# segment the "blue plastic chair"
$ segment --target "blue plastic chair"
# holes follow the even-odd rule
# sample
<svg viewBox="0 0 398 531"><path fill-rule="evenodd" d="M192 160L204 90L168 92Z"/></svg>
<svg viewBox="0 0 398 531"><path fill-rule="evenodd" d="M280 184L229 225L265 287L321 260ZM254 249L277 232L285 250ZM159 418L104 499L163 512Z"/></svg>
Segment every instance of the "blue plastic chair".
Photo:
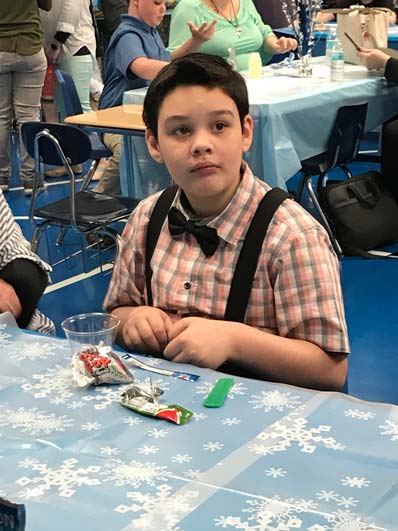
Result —
<svg viewBox="0 0 398 531"><path fill-rule="evenodd" d="M116 259L119 249L120 236L110 225L118 221L128 218L140 200L131 198L111 196L88 190L75 191L75 176L71 166L82 163L92 158L92 149L90 139L86 132L82 129L69 124L38 122L28 122L22 125L21 131L22 139L28 153L35 159L35 176L29 218L35 230L32 240L32 249L35 253L39 246L41 235L48 226L53 225L65 230L72 228L85 235L92 234L96 236L102 234L109 236L114 242L116 246ZM47 164L64 165L69 175L69 195L62 199L36 207L38 195L42 189L41 185L43 180L42 163Z"/></svg>
<svg viewBox="0 0 398 531"><path fill-rule="evenodd" d="M56 69L55 74L62 91L66 116L72 116L83 113L81 104L73 78L69 73ZM92 150L91 159L93 161L87 173L83 179L82 190L86 190L89 185L101 159L112 156L112 153L102 141L100 136L96 131L85 130L88 135L91 145ZM83 128L82 126L76 126Z"/></svg>

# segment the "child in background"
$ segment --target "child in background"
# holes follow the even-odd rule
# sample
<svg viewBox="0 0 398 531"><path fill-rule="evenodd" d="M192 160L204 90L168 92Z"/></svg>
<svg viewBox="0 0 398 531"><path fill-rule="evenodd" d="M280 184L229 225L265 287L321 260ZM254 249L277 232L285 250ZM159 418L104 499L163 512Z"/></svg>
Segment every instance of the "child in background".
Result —
<svg viewBox="0 0 398 531"><path fill-rule="evenodd" d="M124 91L146 86L170 60L197 50L201 44L212 37L214 33L215 21L196 27L192 24L188 23L192 36L188 41L171 54L166 49L157 31L156 27L161 23L166 10L165 0L131 0L128 9L128 15L121 15L121 23L113 34L105 56L105 65L104 88L99 101L99 109L103 109L121 105ZM119 164L121 145L121 135L106 133L103 138L104 142L113 153L95 191L115 195L120 194Z"/></svg>

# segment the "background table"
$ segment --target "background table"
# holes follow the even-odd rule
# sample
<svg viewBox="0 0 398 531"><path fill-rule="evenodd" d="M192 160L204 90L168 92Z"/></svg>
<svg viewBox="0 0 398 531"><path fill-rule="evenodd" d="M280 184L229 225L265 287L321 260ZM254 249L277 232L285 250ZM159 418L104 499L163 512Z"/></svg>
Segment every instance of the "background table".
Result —
<svg viewBox="0 0 398 531"><path fill-rule="evenodd" d="M202 406L203 399L219 375L213 371L190 367L188 371L201 374L197 383L152 375L152 382L165 390L162 402L182 404L196 413L184 427L141 416L117 404L123 386L106 386L84 390L75 390L71 378L69 348L65 340L29 334L16 329L8 313L0 316L0 353L2 361L0 376L0 496L24 502L27 510L27 531L109 531L145 529L151 531L200 531L216 529L244 529L248 531L393 531L398 529L398 407L364 402L336 393L324 393L283 385L238 378L224 405L218 409L207 409ZM133 370L137 381L149 381L148 372ZM170 366L166 361L152 360L153 365Z"/></svg>
<svg viewBox="0 0 398 531"><path fill-rule="evenodd" d="M324 151L339 106L368 102L368 113L365 130L370 130L397 114L398 108L398 85L391 85L382 76L367 71L363 66L345 65L345 80L341 83L331 83L329 79L329 68L323 58L316 58L314 62L314 76L310 78L299 78L279 75L278 65L264 67L262 79L247 81L249 94L250 110L255 124L253 144L246 158L256 175L273 186L285 187L286 181L301 169L300 161ZM143 139L133 139L133 158L137 163L134 167L134 196L143 197L170 184L170 178L165 168L152 161ZM125 92L124 103L142 103L147 89L139 89ZM121 173L122 186L127 187L126 176Z"/></svg>
<svg viewBox="0 0 398 531"><path fill-rule="evenodd" d="M140 176L139 157L134 157L134 145L132 139L140 137L145 145L144 137L145 127L142 118L142 105L135 104L125 105L115 107L72 116L65 118L65 122L93 129L101 133L111 133L123 135L123 155L120 162L120 172L124 177L122 191L123 195L134 197L134 188L140 188L140 182L134 182L135 176Z"/></svg>

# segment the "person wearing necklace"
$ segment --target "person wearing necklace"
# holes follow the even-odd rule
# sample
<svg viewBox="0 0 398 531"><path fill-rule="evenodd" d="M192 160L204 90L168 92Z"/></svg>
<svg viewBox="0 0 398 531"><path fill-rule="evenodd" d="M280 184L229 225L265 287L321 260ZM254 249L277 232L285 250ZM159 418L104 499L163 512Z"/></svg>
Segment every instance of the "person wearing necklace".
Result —
<svg viewBox="0 0 398 531"><path fill-rule="evenodd" d="M196 25L216 19L215 34L211 40L201 45L200 52L218 55L227 60L230 48L235 49L237 67L239 71L248 69L249 58L251 52L261 52L263 64L267 64L273 55L287 52L296 48L297 44L296 40L291 38L277 38L269 25L264 24L252 1L253 0L181 0L172 12L168 50L172 51L179 47L189 37L189 28L187 23L191 22Z"/></svg>

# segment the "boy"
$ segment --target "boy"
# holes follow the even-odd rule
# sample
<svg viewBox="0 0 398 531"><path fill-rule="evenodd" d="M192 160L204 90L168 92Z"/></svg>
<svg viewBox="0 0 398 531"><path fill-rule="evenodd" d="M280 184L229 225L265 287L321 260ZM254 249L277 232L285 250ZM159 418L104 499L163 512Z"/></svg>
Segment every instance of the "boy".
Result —
<svg viewBox="0 0 398 531"><path fill-rule="evenodd" d="M171 54L166 49L160 37L156 28L161 22L166 10L165 0L130 0L127 15L122 15L120 24L113 34L105 56L105 74L104 87L99 103L99 109L103 109L122 105L124 91L144 87L153 79L163 66L172 59L197 50L201 44L213 36L216 20L209 24L203 24L198 28L192 24L188 23L192 36L189 40ZM95 191L112 195L120 194L119 164L121 144L121 135L106 133L103 138L104 142L113 153Z"/></svg>
<svg viewBox="0 0 398 531"><path fill-rule="evenodd" d="M147 127L146 139L150 154L156 161L165 163L178 189L173 205L193 228L207 224L218 235L218 247L204 253L194 234L174 230L173 207L162 227L151 261L153 306L149 306L145 286L145 239L149 218L159 194L144 199L133 213L123 233L120 258L116 264L104 307L119 317L118 343L129 350L162 354L166 359L216 369L227 363L261 378L321 389L338 389L345 381L349 348L338 271L338 262L325 231L301 206L289 199L284 201L273 216L265 238L252 285L250 298L243 323L223 320L233 271L249 225L259 203L271 187L254 177L242 158L252 142L253 121L249 113L247 89L243 78L221 58L197 53L176 60L162 70L150 85L144 104L143 116Z"/></svg>

